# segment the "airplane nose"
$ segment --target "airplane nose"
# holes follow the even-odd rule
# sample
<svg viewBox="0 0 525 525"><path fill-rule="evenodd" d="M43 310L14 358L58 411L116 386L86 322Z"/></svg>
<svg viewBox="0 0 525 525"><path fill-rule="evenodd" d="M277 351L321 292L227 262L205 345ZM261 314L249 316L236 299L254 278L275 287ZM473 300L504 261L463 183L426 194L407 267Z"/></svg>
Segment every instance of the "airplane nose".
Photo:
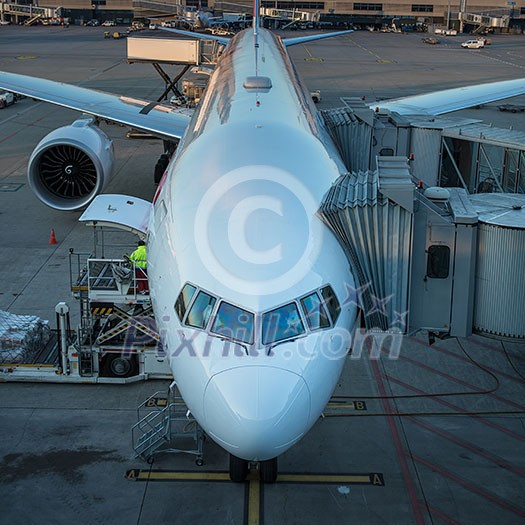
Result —
<svg viewBox="0 0 525 525"><path fill-rule="evenodd" d="M274 458L281 454L302 437L308 428L310 409L310 393L304 380L297 374L280 368L255 366L247 366L226 370L213 376L207 386L204 395L204 411L206 432L223 447L234 455L247 460L264 460Z"/></svg>

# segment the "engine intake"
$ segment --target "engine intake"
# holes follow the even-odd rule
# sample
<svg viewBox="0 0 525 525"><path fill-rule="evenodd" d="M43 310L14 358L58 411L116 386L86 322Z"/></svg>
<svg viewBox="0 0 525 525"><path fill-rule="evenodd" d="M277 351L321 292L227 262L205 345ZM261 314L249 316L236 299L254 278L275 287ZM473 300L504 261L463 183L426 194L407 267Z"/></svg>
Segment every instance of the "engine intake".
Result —
<svg viewBox="0 0 525 525"><path fill-rule="evenodd" d="M87 206L95 196L101 193L113 175L114 157L112 142L110 138L94 124L93 118L80 118L72 124L55 130L42 139L31 155L28 168L28 180L30 186L40 200L47 205L58 210L76 210Z"/></svg>

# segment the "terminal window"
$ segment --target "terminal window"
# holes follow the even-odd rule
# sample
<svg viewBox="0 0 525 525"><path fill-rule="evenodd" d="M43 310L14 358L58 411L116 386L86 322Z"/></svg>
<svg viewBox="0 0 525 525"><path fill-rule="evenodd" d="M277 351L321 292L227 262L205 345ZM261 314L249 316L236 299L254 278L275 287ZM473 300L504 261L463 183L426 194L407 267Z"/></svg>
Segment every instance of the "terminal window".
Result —
<svg viewBox="0 0 525 525"><path fill-rule="evenodd" d="M359 11L382 11L383 9L383 4L369 3L354 3L354 10Z"/></svg>
<svg viewBox="0 0 525 525"><path fill-rule="evenodd" d="M272 1L262 1L262 7L280 9L313 9L324 10L325 6L324 2L296 1L280 1L276 2L272 0Z"/></svg>
<svg viewBox="0 0 525 525"><path fill-rule="evenodd" d="M411 11L414 12L433 12L433 5L417 4L412 4Z"/></svg>

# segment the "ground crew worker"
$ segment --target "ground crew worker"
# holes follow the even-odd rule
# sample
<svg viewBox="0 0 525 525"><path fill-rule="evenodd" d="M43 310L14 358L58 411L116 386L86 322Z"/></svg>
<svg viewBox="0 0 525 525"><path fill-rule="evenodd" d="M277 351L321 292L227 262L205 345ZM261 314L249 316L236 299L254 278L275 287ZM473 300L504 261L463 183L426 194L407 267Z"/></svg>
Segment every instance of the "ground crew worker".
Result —
<svg viewBox="0 0 525 525"><path fill-rule="evenodd" d="M147 254L145 242L139 239L137 249L128 257L133 264L135 269L135 274L137 286L137 291L140 293L145 294L149 292L149 287L147 279Z"/></svg>

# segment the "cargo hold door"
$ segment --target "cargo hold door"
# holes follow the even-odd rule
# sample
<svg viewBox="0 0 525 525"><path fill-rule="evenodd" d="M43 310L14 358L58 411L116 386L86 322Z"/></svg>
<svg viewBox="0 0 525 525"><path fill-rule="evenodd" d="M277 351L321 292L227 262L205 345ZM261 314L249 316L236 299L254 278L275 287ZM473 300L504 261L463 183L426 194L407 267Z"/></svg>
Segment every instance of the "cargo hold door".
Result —
<svg viewBox="0 0 525 525"><path fill-rule="evenodd" d="M150 215L153 205L149 202L140 198L123 195L113 194L104 194L96 197L78 220L88 225L103 227L112 227L117 228L137 234L141 239L146 237Z"/></svg>

